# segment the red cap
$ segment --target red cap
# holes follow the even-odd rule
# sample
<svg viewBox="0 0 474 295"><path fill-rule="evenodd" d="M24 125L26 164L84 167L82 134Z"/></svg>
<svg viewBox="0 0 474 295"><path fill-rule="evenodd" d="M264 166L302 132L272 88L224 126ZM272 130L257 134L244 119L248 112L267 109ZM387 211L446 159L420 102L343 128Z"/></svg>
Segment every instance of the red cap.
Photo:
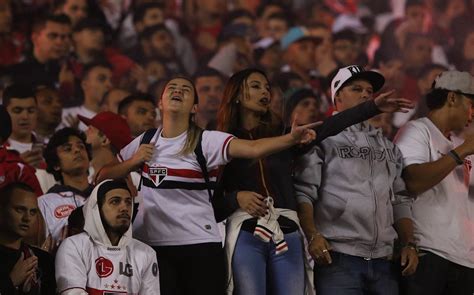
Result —
<svg viewBox="0 0 474 295"><path fill-rule="evenodd" d="M85 117L77 114L78 119L88 126L91 125L99 130L109 139L111 143L116 149L120 150L132 141L131 132L126 120L119 115L112 112L107 111L105 112L101 112L96 115L91 119Z"/></svg>

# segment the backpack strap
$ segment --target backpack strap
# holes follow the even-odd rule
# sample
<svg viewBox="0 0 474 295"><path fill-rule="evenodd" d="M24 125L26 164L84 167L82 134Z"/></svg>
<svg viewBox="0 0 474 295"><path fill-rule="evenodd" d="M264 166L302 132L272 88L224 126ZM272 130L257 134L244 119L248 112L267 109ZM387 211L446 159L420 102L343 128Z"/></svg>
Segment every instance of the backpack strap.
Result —
<svg viewBox="0 0 474 295"><path fill-rule="evenodd" d="M202 148L202 142L203 130L201 130L199 136L197 144L195 149L194 152L195 153L203 175L207 185L207 189L209 196L209 200L211 203L212 199L212 192L211 192L209 175L208 173L206 160L203 153Z"/></svg>
<svg viewBox="0 0 474 295"><path fill-rule="evenodd" d="M143 144L148 144L150 143L152 138L154 137L158 130L157 128L150 128L152 129L148 129L144 134L140 142L139 146ZM143 179L143 168L142 171L140 173L140 179L139 184L137 190L140 191Z"/></svg>

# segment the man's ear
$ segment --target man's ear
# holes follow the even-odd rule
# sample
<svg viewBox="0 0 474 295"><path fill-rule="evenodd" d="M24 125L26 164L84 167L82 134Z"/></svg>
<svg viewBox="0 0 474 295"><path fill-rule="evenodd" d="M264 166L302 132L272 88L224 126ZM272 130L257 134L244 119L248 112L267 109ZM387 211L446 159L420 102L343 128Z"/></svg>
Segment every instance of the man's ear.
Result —
<svg viewBox="0 0 474 295"><path fill-rule="evenodd" d="M157 107L158 105L158 107L161 112L163 110L162 99L159 99L158 102Z"/></svg>
<svg viewBox="0 0 474 295"><path fill-rule="evenodd" d="M103 136L101 143L101 144L103 147L111 145L111 141L105 136Z"/></svg>
<svg viewBox="0 0 474 295"><path fill-rule="evenodd" d="M453 92L448 92L447 97L447 104L448 106L452 106L456 105L457 99L456 94Z"/></svg>

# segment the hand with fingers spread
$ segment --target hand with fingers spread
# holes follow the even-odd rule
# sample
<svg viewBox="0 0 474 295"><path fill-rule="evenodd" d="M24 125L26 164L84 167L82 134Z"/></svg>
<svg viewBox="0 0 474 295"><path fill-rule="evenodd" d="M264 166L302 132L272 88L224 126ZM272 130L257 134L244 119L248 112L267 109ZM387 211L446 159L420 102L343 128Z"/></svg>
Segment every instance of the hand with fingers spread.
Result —
<svg viewBox="0 0 474 295"><path fill-rule="evenodd" d="M28 278L34 274L35 274L36 268L38 264L38 259L35 255L25 259L23 253L21 253L20 257L14 266L12 270L9 275L12 282L15 287L25 283Z"/></svg>
<svg viewBox="0 0 474 295"><path fill-rule="evenodd" d="M310 254L315 260L316 263L322 265L332 264L332 259L330 253L331 247L328 242L320 233L313 235L308 243L308 250Z"/></svg>
<svg viewBox="0 0 474 295"><path fill-rule="evenodd" d="M407 246L402 248L401 253L401 266L404 267L402 271L402 276L407 276L412 275L416 271L419 260L418 259L418 254L415 248L410 246Z"/></svg>
<svg viewBox="0 0 474 295"><path fill-rule="evenodd" d="M377 107L381 112L390 113L397 112L401 112L406 113L410 109L414 108L414 104L410 100L403 98L393 98L389 97L396 91L392 90L392 91L382 93L375 98L374 101Z"/></svg>
<svg viewBox="0 0 474 295"><path fill-rule="evenodd" d="M255 192L249 191L239 191L237 194L237 200L240 207L242 209L254 217L261 217L265 216L268 211L268 207L264 201L265 197Z"/></svg>
<svg viewBox="0 0 474 295"><path fill-rule="evenodd" d="M134 154L130 160L133 164L134 166L138 168L139 167L144 163L151 160L152 159L155 148L155 144L153 143L149 143L151 144L141 144L138 149L136 153Z"/></svg>
<svg viewBox="0 0 474 295"><path fill-rule="evenodd" d="M322 124L323 122L321 121L299 126L296 120L294 120L292 124L291 133L291 135L297 144L307 144L314 140L315 140L317 135L315 130L312 128L314 128Z"/></svg>

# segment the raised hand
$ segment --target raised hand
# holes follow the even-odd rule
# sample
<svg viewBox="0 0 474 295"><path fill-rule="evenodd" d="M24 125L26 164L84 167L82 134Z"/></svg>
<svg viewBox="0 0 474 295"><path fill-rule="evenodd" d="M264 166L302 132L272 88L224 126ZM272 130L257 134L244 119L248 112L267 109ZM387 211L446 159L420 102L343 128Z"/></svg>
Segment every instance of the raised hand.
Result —
<svg viewBox="0 0 474 295"><path fill-rule="evenodd" d="M304 125L298 126L296 120L294 120L292 124L291 133L290 133L293 138L297 144L306 144L314 140L315 140L317 135L315 130L312 128L314 128L322 124L324 122L320 121Z"/></svg>
<svg viewBox="0 0 474 295"><path fill-rule="evenodd" d="M393 98L389 97L396 91L392 90L392 91L382 93L375 98L374 101L376 105L379 110L386 113L401 112L406 113L410 109L414 108L414 104L410 100L403 98Z"/></svg>
<svg viewBox="0 0 474 295"><path fill-rule="evenodd" d="M40 149L36 149L34 150L30 150L20 154L20 157L23 161L31 166L38 168L40 164L43 161L42 152Z"/></svg>
<svg viewBox="0 0 474 295"><path fill-rule="evenodd" d="M79 125L80 122L76 115L69 114L65 117L66 125L69 127L77 129Z"/></svg>
<svg viewBox="0 0 474 295"><path fill-rule="evenodd" d="M265 197L255 192L249 191L239 191L237 194L237 200L240 207L242 209L254 217L262 217L266 215L268 208L264 200Z"/></svg>

